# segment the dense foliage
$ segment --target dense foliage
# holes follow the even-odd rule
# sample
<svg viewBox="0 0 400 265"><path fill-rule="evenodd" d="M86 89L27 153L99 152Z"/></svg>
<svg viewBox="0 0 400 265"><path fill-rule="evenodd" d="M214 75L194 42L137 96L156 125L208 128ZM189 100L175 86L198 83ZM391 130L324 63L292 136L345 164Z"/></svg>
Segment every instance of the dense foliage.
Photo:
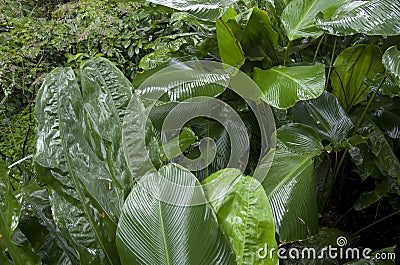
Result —
<svg viewBox="0 0 400 265"><path fill-rule="evenodd" d="M398 103L400 94L400 5L388 0L353 1L346 0L238 1L182 1L116 2L83 0L69 3L19 1L1 4L0 31L0 81L2 100L0 183L0 264L280 264L387 264L377 260L351 260L339 258L279 260L275 258L259 259L256 252L264 246L294 248L337 246L338 236L345 236L350 247L371 247L376 251L393 252L400 249L394 245L400 240L400 226L394 220L400 212L400 108ZM228 134L231 129L240 136L239 124L232 120L230 129L209 118L198 117L187 122L176 137L180 151L162 148L162 125L175 106L197 96L206 96L223 101L244 121L244 130L249 139L249 162L241 170L228 167L232 144L242 144ZM183 61L194 58L220 61L242 71L259 86L260 91L247 97L224 88L221 72L208 72L205 80L197 79L188 86L179 87L162 71L170 67L177 72L197 69ZM202 170L190 170L175 163L180 152L190 158L199 158L205 136L215 141L216 159ZM276 128L276 145L264 146L265 139L264 126L251 106L250 97L262 108L271 108ZM159 79L166 79L163 87L143 85ZM267 164L271 168L260 181L255 176L262 173ZM136 126L126 127L124 121L132 116ZM151 95L163 91L162 96L151 104ZM176 115L181 116L193 110L182 107ZM182 205L167 203L160 198L178 200ZM187 206L199 200L204 203L194 206ZM181 185L194 188L190 190L180 189ZM233 69L229 78L234 79L236 73ZM133 137L123 137L127 130ZM165 185L165 180L176 185Z"/></svg>

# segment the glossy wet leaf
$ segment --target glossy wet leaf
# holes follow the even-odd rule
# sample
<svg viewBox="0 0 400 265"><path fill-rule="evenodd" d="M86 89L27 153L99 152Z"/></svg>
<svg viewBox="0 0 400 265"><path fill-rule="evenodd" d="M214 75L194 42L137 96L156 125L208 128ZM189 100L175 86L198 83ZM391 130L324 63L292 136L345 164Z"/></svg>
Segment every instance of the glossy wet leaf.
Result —
<svg viewBox="0 0 400 265"><path fill-rule="evenodd" d="M385 80L385 82L382 87L382 91L384 95L387 95L392 97L396 96L399 97L400 95L400 53L397 48L396 46L393 46L388 49L387 49L383 55L382 60L383 63L386 69L389 73L390 74Z"/></svg>
<svg viewBox="0 0 400 265"><path fill-rule="evenodd" d="M359 134L368 137L368 145L373 154L375 155L378 160L380 165L387 173L389 175L396 179L398 184L400 184L400 163L398 158L394 152L384 134L380 129L373 121L368 118L366 118L362 126L358 130Z"/></svg>
<svg viewBox="0 0 400 265"><path fill-rule="evenodd" d="M377 125L385 131L389 137L395 139L399 139L400 137L400 109L398 109L388 110L383 108L376 110L373 114L373 119Z"/></svg>
<svg viewBox="0 0 400 265"><path fill-rule="evenodd" d="M316 190L316 182L314 176L314 170L313 157L322 152L322 145L315 136L307 138L308 129L303 128L297 132L295 136L288 138L286 132L292 130L291 125L286 125L278 129L277 134L277 138L278 144L272 166L262 183L271 205L274 216L276 228L281 243L291 242L307 238L317 233L318 227L318 208ZM297 143L307 139L310 152L296 153L298 146L288 143L298 136ZM281 135L280 131L284 132Z"/></svg>
<svg viewBox="0 0 400 265"><path fill-rule="evenodd" d="M315 98L321 95L324 90L325 80L325 69L324 65L320 64L319 65L305 66L295 66L291 67L277 66L267 70L255 69L253 79L261 89L263 93L262 99L272 106L283 109L286 109L294 105L297 101L311 99Z"/></svg>
<svg viewBox="0 0 400 265"><path fill-rule="evenodd" d="M202 0L191 0L187 1L181 0L176 1L166 0L148 0L150 2L168 7L174 9L185 12L202 19L211 20L215 21L216 18L220 17L223 13L225 9L237 1L238 0L225 0L211 1L213 2Z"/></svg>
<svg viewBox="0 0 400 265"><path fill-rule="evenodd" d="M135 93L144 99L157 100L168 102L181 102L194 97L206 96L207 97L215 97L224 92L230 81L230 75L222 69L202 69L200 64L196 64L193 60L189 62L179 63L172 66L164 68L154 74L143 82L139 87L135 89Z"/></svg>
<svg viewBox="0 0 400 265"><path fill-rule="evenodd" d="M371 92L371 88L365 83L366 79L373 79L376 74L384 70L381 60L381 54L379 48L371 45L359 44L347 48L339 54L334 63L334 72L331 76L331 83L333 88L332 92L338 99L340 103L347 112L354 106L366 99L368 94Z"/></svg>
<svg viewBox="0 0 400 265"><path fill-rule="evenodd" d="M41 180L47 182L55 223L63 235L79 254L81 262L87 264L119 264L119 258L114 241L116 228L118 220L124 199L131 187L132 179L127 167L122 146L122 137L120 121L123 106L127 105L128 96L120 97L129 94L131 87L116 68L106 61L89 61L81 68L81 76L82 86L80 87L71 68L58 68L48 75L38 94L35 112L38 138L35 158ZM97 68L96 63L104 64ZM116 95L119 90L122 94Z"/></svg>
<svg viewBox="0 0 400 265"><path fill-rule="evenodd" d="M283 12L281 16L282 23L285 28L287 36L290 41L300 38L309 38L307 37L317 38L323 34L323 30L316 27L315 22L315 16L320 12L324 13L323 17L328 18L336 11L339 7L348 2L348 0L292 0L286 7Z"/></svg>
<svg viewBox="0 0 400 265"><path fill-rule="evenodd" d="M21 215L21 208L17 200L13 194L13 191L10 182L5 163L0 158L0 235L0 261L5 264L26 265L37 265L42 264L40 258L33 251L29 243L25 242L22 244L14 239L17 233L24 241L27 241L24 235L17 228L19 224ZM10 261L6 253L10 255L12 260Z"/></svg>
<svg viewBox="0 0 400 265"><path fill-rule="evenodd" d="M54 264L79 264L79 258L76 252L62 235L54 222L49 198L47 190L39 186L35 183L23 187L19 195L20 198L23 202L24 208L29 210L25 213L31 215L30 220L24 223L21 229L28 238L36 252L41 258L43 263L51 265Z"/></svg>
<svg viewBox="0 0 400 265"><path fill-rule="evenodd" d="M277 144L278 148L285 148L299 154L304 153L312 153L323 149L319 136L315 130L311 127L303 124L297 123L292 123L283 126L279 128L279 137L277 140Z"/></svg>
<svg viewBox="0 0 400 265"><path fill-rule="evenodd" d="M400 5L396 4L390 0L373 0L369 1L352 1L338 9L330 18L324 18L320 13L316 19L316 25L320 28L334 35L343 36L361 33L368 35L396 35L400 34Z"/></svg>
<svg viewBox="0 0 400 265"><path fill-rule="evenodd" d="M334 143L339 144L348 134L350 130L354 125L347 114L340 105L336 97L325 91L320 97L311 100L298 102L293 108L293 114L296 121L310 126L317 131L321 138L326 139Z"/></svg>
<svg viewBox="0 0 400 265"><path fill-rule="evenodd" d="M228 238L235 252L237 264L241 264L256 265L261 264L265 265L270 264L280 264L276 256L272 259L268 257L264 259L258 257L257 253L260 248L264 249L267 244L268 250L278 247L275 238L275 232L274 221L271 208L268 199L262 186L256 179L250 176L243 176L239 170L231 169L224 169L213 174L203 181L208 199L218 198L210 201L211 205L217 214L218 219L221 229ZM229 191L221 197L218 193Z"/></svg>
<svg viewBox="0 0 400 265"><path fill-rule="evenodd" d="M210 206L205 200L204 193L200 190L194 189L200 182L188 171L180 166L174 164L170 164L161 168L158 174L154 172L143 176L126 200L123 209L117 232L117 245L121 258L122 264L211 264L235 264L234 255L218 226L217 220ZM181 205L173 204L160 200L164 195ZM194 206L189 204L203 199L203 204ZM175 185L167 185L168 182L184 186L190 189L183 189Z"/></svg>

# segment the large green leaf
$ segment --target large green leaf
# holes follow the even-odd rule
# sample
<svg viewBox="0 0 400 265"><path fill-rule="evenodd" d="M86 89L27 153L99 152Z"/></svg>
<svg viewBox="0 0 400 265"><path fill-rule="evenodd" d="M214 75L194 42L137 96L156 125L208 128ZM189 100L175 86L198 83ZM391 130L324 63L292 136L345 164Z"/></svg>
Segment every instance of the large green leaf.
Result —
<svg viewBox="0 0 400 265"><path fill-rule="evenodd" d="M139 95L141 98L151 100L158 100L168 102L181 102L191 98L203 96L208 97L215 97L221 94L229 84L230 76L227 72L222 69L217 69L210 67L208 69L204 69L200 62L190 61L188 62L178 63L162 69L153 74L152 76L141 83L139 87L135 89L135 93Z"/></svg>
<svg viewBox="0 0 400 265"><path fill-rule="evenodd" d="M395 182L395 180L390 177L388 177L382 181L378 183L373 191L365 192L362 193L359 198L354 205L354 209L358 211L362 210L379 201L383 198L388 196L388 193L395 193L395 188L399 189Z"/></svg>
<svg viewBox="0 0 400 265"><path fill-rule="evenodd" d="M286 109L294 105L297 101L311 99L318 97L324 91L325 81L325 69L324 65L320 64L319 65L305 66L297 66L289 67L279 66L266 70L255 69L253 78L263 92L263 99L269 104L277 108Z"/></svg>
<svg viewBox="0 0 400 265"><path fill-rule="evenodd" d="M150 2L188 13L199 18L209 20L214 20L221 16L226 8L238 0L220 0L216 1L202 0L190 0L186 1L182 0L147 0Z"/></svg>
<svg viewBox="0 0 400 265"><path fill-rule="evenodd" d="M25 242L22 245L21 242L15 238L18 237L26 240L24 235L19 231L18 227L20 220L21 212L21 208L16 198L14 197L13 192L7 172L6 166L4 162L0 159L0 258L1 264L30 265L42 264L39 257L33 252L31 246ZM6 253L10 255L12 261L9 260Z"/></svg>
<svg viewBox="0 0 400 265"><path fill-rule="evenodd" d="M339 7L348 2L348 0L292 0L286 7L283 12L281 17L282 23L285 28L288 37L290 41L300 38L307 38L309 37L316 38L322 35L323 31L315 26L315 17L319 12L323 13L325 18L330 17Z"/></svg>
<svg viewBox="0 0 400 265"><path fill-rule="evenodd" d="M311 236L318 231L318 209L316 193L316 184L314 176L314 172L313 157L321 152L323 147L316 133L309 127L303 125L295 124L280 127L277 132L278 144L272 166L262 184L266 192L273 211L277 232L282 243L300 240ZM307 143L307 152L297 153L301 149L298 144L292 144L292 142L299 143L303 142Z"/></svg>
<svg viewBox="0 0 400 265"><path fill-rule="evenodd" d="M334 72L331 76L331 82L333 89L332 93L336 96L343 107L348 112L352 107L366 99L371 90L371 88L365 84L365 79L373 79L376 74L384 70L381 60L381 54L379 48L376 46L360 44L348 48L341 52L334 62Z"/></svg>
<svg viewBox="0 0 400 265"><path fill-rule="evenodd" d="M235 264L234 255L218 226L217 220L210 206L206 201L203 191L199 187L200 183L189 171L175 164L170 164L161 168L158 173L149 173L141 178L126 200L118 226L117 235L117 244L122 263L131 265L136 264L177 264L205 264ZM167 197L175 203L162 201L163 197ZM199 205L191 205L200 201L204 203Z"/></svg>
<svg viewBox="0 0 400 265"><path fill-rule="evenodd" d="M205 191L213 208L216 212L221 229L228 238L236 254L236 258L237 264L256 265L261 264L265 265L270 264L279 264L277 257L267 257L263 259L258 256L259 248L264 249L266 245L268 250L272 248L278 249L275 237L275 230L274 221L271 208L268 199L262 186L255 178L241 175L240 170L234 169L224 169L213 174L203 181L205 187ZM220 193L228 192L221 197Z"/></svg>
<svg viewBox="0 0 400 265"><path fill-rule="evenodd" d="M227 23L228 19L234 20L237 14L233 8L229 8L221 18L217 20L216 25L216 32L220 57L223 63L239 68L244 64L245 58L243 50L241 45L239 41L234 34L234 33L230 27Z"/></svg>
<svg viewBox="0 0 400 265"><path fill-rule="evenodd" d="M314 128L322 138L334 143L339 144L347 135L350 130L354 125L335 97L331 94L325 91L321 96L316 99L298 102L293 108L293 114L296 121L310 126Z"/></svg>
<svg viewBox="0 0 400 265"><path fill-rule="evenodd" d="M362 33L368 35L396 35L400 34L400 5L390 0L373 0L369 1L352 1L338 9L330 18L323 17L321 14L316 18L316 25L320 28L334 35L344 36L358 33Z"/></svg>
<svg viewBox="0 0 400 265"><path fill-rule="evenodd" d="M119 264L119 258L115 243L115 233L118 220L124 200L131 187L132 179L125 161L122 143L122 137L120 121L123 107L127 105L123 100L129 100L128 96L132 88L122 75L109 61L89 61L82 67L80 76L82 81L82 87L79 86L72 70L68 68L58 68L49 74L38 93L35 114L37 125L36 131L38 136L37 149L35 160L38 166L39 178L47 184L55 222L63 235L79 254L81 264ZM95 64L101 64L98 69Z"/></svg>
<svg viewBox="0 0 400 265"><path fill-rule="evenodd" d="M226 12L217 23L217 34L219 46L220 56L223 62L240 68L243 64L245 58L251 61L262 61L266 68L271 66L269 65L279 64L280 60L279 54L277 50L278 34L273 28L271 20L267 12L256 7L255 7L250 10L251 11L250 15L243 15L237 16L236 12L232 9L228 9ZM218 26L220 30L220 34L218 38Z"/></svg>

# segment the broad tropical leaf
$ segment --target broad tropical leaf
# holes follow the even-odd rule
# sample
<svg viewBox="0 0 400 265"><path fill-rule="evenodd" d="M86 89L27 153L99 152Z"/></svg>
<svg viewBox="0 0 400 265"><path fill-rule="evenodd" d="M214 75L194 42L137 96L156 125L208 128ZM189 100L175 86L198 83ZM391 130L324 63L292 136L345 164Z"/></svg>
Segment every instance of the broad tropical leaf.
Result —
<svg viewBox="0 0 400 265"><path fill-rule="evenodd" d="M120 120L123 113L121 108L127 105L128 96L131 86L123 77L121 73L108 61L90 61L81 68L82 87L79 86L71 68L58 68L48 75L38 94L35 115L37 126L36 130L38 137L35 161L38 166L39 176L41 180L47 183L55 222L63 235L79 254L81 264L119 264L119 258L114 241L116 228L123 202L131 187L132 179L127 167L121 142L122 138ZM93 68L97 63L101 64L98 70ZM119 89L124 97L117 96Z"/></svg>
<svg viewBox="0 0 400 265"><path fill-rule="evenodd" d="M27 241L24 235L19 231L18 227L20 220L21 212L21 208L17 200L12 193L12 189L8 175L6 166L4 162L0 159L0 258L1 264L30 265L38 265L42 263L39 257L33 251L29 244L21 244L21 241ZM7 257L7 253L9 254L12 260ZM16 237L21 240L15 241Z"/></svg>
<svg viewBox="0 0 400 265"><path fill-rule="evenodd" d="M203 191L199 187L200 183L189 171L175 164L170 164L161 168L158 173L149 173L141 178L126 200L118 226L117 235L117 244L123 265L146 264L160 265L169 264L211 264L235 264L234 255L218 226L217 220L210 206L206 201ZM162 200L165 196L177 204L173 204ZM204 203L199 205L191 205L200 201Z"/></svg>
<svg viewBox="0 0 400 265"><path fill-rule="evenodd" d="M278 144L273 163L269 172L262 183L271 205L274 216L276 228L281 243L291 242L307 238L318 232L318 209L316 191L316 183L314 177L314 172L313 157L322 152L322 145L315 133L311 133L311 137L304 133L312 132L311 128L300 125L285 125L278 129L277 134ZM308 142L308 152L300 153L296 153L298 146L288 143L294 139L297 142ZM290 135L296 131L294 127L300 126L296 136Z"/></svg>
<svg viewBox="0 0 400 265"><path fill-rule="evenodd" d="M345 138L350 130L354 125L339 103L336 97L325 91L319 98L305 101L298 102L293 109L293 114L296 121L313 127L323 139L326 139L333 143L338 144Z"/></svg>
<svg viewBox="0 0 400 265"><path fill-rule="evenodd" d="M320 13L316 20L316 25L320 28L334 35L343 36L361 33L368 35L396 35L400 34L400 5L390 0L372 0L368 1L352 1L338 9L330 18L323 17Z"/></svg>
<svg viewBox="0 0 400 265"><path fill-rule="evenodd" d="M220 226L225 235L229 238L234 251L235 251L237 264L248 265L256 265L261 264L265 265L272 264L280 264L276 256L272 258L269 256L264 259L258 257L258 252L260 248L264 249L266 245L268 250L272 248L277 249L277 244L275 238L275 231L274 220L269 202L264 190L260 183L253 177L242 175L239 169L224 169L213 174L203 181L206 193L211 204L217 215ZM226 193L222 196L218 196L222 193Z"/></svg>
<svg viewBox="0 0 400 265"><path fill-rule="evenodd" d="M281 17L282 23L285 28L287 36L290 41L300 38L309 38L307 37L317 38L323 34L322 30L316 27L315 22L315 17L319 12L323 12L323 17L328 18L332 16L332 15L339 7L348 2L348 0L292 0L286 7L283 12Z"/></svg>
<svg viewBox="0 0 400 265"><path fill-rule="evenodd" d="M386 69L390 75L386 77L385 81L382 86L380 93L392 97L397 96L395 97L400 97L400 53L395 45L386 50L382 57L382 61Z"/></svg>
<svg viewBox="0 0 400 265"><path fill-rule="evenodd" d="M373 79L377 73L382 72L384 69L381 60L381 54L379 48L376 46L360 44L360 45L351 46L339 54L334 63L335 72L331 75L331 82L333 89L332 93L337 97L340 103L347 112L355 105L365 100L372 89L365 83L365 79Z"/></svg>
<svg viewBox="0 0 400 265"><path fill-rule="evenodd" d="M268 70L255 69L254 77L253 78L263 92L262 99L272 106L283 109L286 109L294 105L297 101L311 99L318 97L324 91L325 79L325 69L324 65L320 64L319 65L307 66L298 66L288 67L280 66L274 67Z"/></svg>
<svg viewBox="0 0 400 265"><path fill-rule="evenodd" d="M23 187L21 191L18 195L18 199L22 200L25 209L31 209L25 214L29 214L31 219L35 219L42 229L36 229L35 221L30 221L25 223L26 227L22 225L21 229L27 237L44 264L54 265L63 264L79 264L79 258L76 252L69 244L55 224L53 219L51 206L47 190L44 188L39 186L35 183L33 183Z"/></svg>
<svg viewBox="0 0 400 265"><path fill-rule="evenodd" d="M387 194L390 193L395 193L396 188L400 188L396 184L394 179L389 176L385 179L377 184L375 188L375 190L367 192L363 192L360 197L356 202L354 205L354 209L358 211L362 210L379 201L383 198L389 195Z"/></svg>
<svg viewBox="0 0 400 265"><path fill-rule="evenodd" d="M285 148L299 154L306 153L312 153L323 148L322 143L321 145L320 139L316 131L311 127L303 124L297 123L292 123L281 127L279 130L279 137L277 140L277 147Z"/></svg>
<svg viewBox="0 0 400 265"><path fill-rule="evenodd" d="M215 97L221 94L229 84L230 80L230 75L222 69L213 69L209 67L211 69L204 69L200 62L190 61L175 64L171 66L162 69L153 74L152 76L141 83L139 87L135 89L135 93L144 99L165 101L166 102L181 102L194 97L206 96L207 97Z"/></svg>

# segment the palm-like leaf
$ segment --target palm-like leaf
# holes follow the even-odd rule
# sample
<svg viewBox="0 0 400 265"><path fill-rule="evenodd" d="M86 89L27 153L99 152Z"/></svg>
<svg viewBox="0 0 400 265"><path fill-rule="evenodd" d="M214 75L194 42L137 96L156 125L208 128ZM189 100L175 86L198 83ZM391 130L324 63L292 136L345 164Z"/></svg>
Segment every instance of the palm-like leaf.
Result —
<svg viewBox="0 0 400 265"><path fill-rule="evenodd" d="M316 18L316 25L320 28L334 35L344 36L358 33L362 33L368 35L398 35L400 32L400 5L390 0L373 0L369 1L352 1L338 9L330 18L323 18L321 14Z"/></svg>
<svg viewBox="0 0 400 265"><path fill-rule="evenodd" d="M323 147L318 137L311 127L295 124L293 125L286 125L278 129L277 135L278 145L272 166L262 184L266 192L271 205L274 216L277 232L282 243L300 240L311 236L318 231L318 211L314 173L314 167L312 158L320 153ZM300 143L307 143L307 152L297 153ZM291 143L295 138L295 142Z"/></svg>
<svg viewBox="0 0 400 265"><path fill-rule="evenodd" d="M316 38L322 35L323 31L315 26L315 16L320 12L324 13L324 17L330 17L334 12L338 8L344 4L348 2L348 0L293 0L287 5L282 14L281 19L286 31L288 37L290 41L300 38L306 38L311 37Z"/></svg>
<svg viewBox="0 0 400 265"><path fill-rule="evenodd" d="M202 190L194 187L199 188L199 182L190 172L175 164L169 164L159 170L158 174L150 173L142 177L125 202L117 232L117 244L122 263L131 265L138 264L177 264L197 264L201 265L212 264L235 264L234 255L218 226L217 220L210 206L206 201ZM171 204L161 200L165 195L181 205ZM193 206L189 205L197 201L203 200L204 204ZM180 189L183 185L187 189ZM176 185L168 185L169 182Z"/></svg>
<svg viewBox="0 0 400 265"><path fill-rule="evenodd" d="M269 104L277 108L286 109L294 105L297 101L311 99L318 97L324 91L325 79L325 69L324 65L316 65L312 66L299 66L287 67L279 66L266 70L255 69L254 80L262 90L264 94L262 98L264 100Z"/></svg>

